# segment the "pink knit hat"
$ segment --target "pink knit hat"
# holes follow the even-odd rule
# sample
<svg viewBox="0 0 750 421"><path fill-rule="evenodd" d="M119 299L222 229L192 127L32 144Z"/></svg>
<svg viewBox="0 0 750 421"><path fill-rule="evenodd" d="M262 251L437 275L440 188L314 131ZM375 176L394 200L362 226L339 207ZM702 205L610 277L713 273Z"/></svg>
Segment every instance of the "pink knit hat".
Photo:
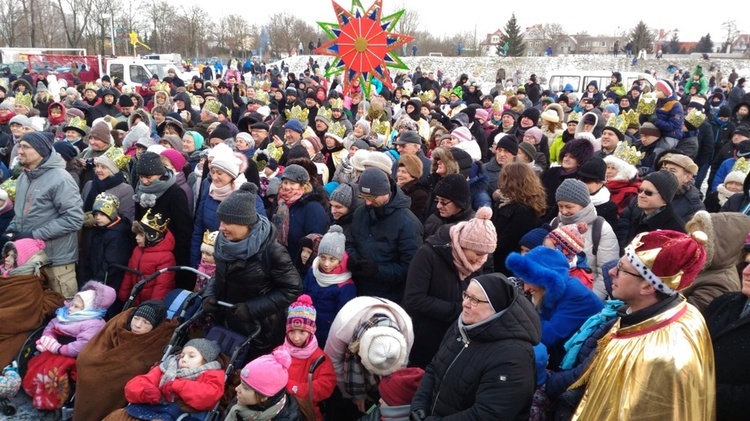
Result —
<svg viewBox="0 0 750 421"><path fill-rule="evenodd" d="M459 223L450 228L450 236L455 239L454 235L458 235L458 240L461 247L472 250L476 252L489 254L495 251L497 244L497 236L495 227L491 220L492 214L491 208L487 207L482 207L477 210L474 218L468 221Z"/></svg>
<svg viewBox="0 0 750 421"><path fill-rule="evenodd" d="M24 264L35 254L45 248L45 243L41 240L29 238L23 238L25 239L20 239L13 242L15 248L17 252L17 256L16 263L18 267Z"/></svg>
<svg viewBox="0 0 750 421"><path fill-rule="evenodd" d="M461 142L465 142L470 141L472 140L472 136L468 128L462 126L455 129L451 132L451 135L457 138Z"/></svg>
<svg viewBox="0 0 750 421"><path fill-rule="evenodd" d="M289 353L283 349L279 349L270 354L261 356L247 364L241 371L241 380L253 389L262 395L268 397L272 397L286 387L288 380L288 369L291 364L291 357Z"/></svg>
<svg viewBox="0 0 750 421"><path fill-rule="evenodd" d="M187 162L185 158L182 153L174 149L164 149L159 155L166 157L172 164L177 172L181 172Z"/></svg>

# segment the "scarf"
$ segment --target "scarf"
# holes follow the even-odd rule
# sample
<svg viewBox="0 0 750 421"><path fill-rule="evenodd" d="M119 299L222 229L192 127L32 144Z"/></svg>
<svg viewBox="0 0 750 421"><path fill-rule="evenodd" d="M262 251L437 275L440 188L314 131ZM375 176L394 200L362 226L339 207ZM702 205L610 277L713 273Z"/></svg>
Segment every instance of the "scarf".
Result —
<svg viewBox="0 0 750 421"><path fill-rule="evenodd" d="M159 367L163 374L159 382L160 389L165 383L181 378L184 378L190 380L196 380L204 372L210 370L221 370L221 364L217 361L208 362L198 367L192 368L179 368L178 366L180 357L178 353L170 355L161 363Z"/></svg>
<svg viewBox="0 0 750 421"><path fill-rule="evenodd" d="M204 263L202 260L198 267L198 271L209 276L209 277L213 277L216 270L216 265L212 264ZM196 281L196 285L194 290L197 291L205 287L209 282L210 278L205 278L202 276L198 276Z"/></svg>
<svg viewBox="0 0 750 421"><path fill-rule="evenodd" d="M590 317L581 327L564 345L566 352L560 366L560 370L568 370L574 367L579 353L585 341L601 326L607 323L611 320L617 317L617 309L625 303L619 300L607 300L603 309L598 313Z"/></svg>
<svg viewBox="0 0 750 421"><path fill-rule="evenodd" d="M585 222L589 224L593 223L596 219L598 215L597 216L596 210L593 203L589 203L588 205L573 215L567 216L562 214L558 214L558 226L562 225L566 225L575 224L579 222Z"/></svg>
<svg viewBox="0 0 750 421"><path fill-rule="evenodd" d="M304 190L294 191L290 192L286 191L283 193L280 191L277 197L279 199L276 213L273 217L273 222L279 232L277 240L280 244L286 247L288 246L289 225L290 213L289 208L304 194Z"/></svg>
<svg viewBox="0 0 750 421"><path fill-rule="evenodd" d="M57 309L55 314L59 322L66 324L81 322L86 320L101 319L106 314L106 309L86 309L78 311L74 313L69 313L69 308L64 306Z"/></svg>
<svg viewBox="0 0 750 421"><path fill-rule="evenodd" d="M214 251L214 256L224 261L231 262L240 260L244 261L258 253L262 245L271 234L271 223L264 217L260 216L257 222L252 228L248 237L242 240L235 242L230 241L220 232L217 239Z"/></svg>
<svg viewBox="0 0 750 421"><path fill-rule="evenodd" d="M6 276L30 275L32 273L36 276L40 276L41 267L46 265L50 263L49 259L44 250L40 250L29 258L24 264L9 270Z"/></svg>
<svg viewBox="0 0 750 421"><path fill-rule="evenodd" d="M10 112L4 116L0 116L0 125L7 125L10 120L14 117L15 117L15 113L14 112Z"/></svg>
<svg viewBox="0 0 750 421"><path fill-rule="evenodd" d="M378 401L377 391L378 385L378 377L367 370L362 363L359 353L360 340L362 336L369 328L378 326L383 327L390 327L400 331L399 326L395 323L384 314L375 314L370 319L365 322L361 323L355 332L344 356L344 374L343 391L354 399L364 399L369 397L374 402Z"/></svg>
<svg viewBox="0 0 750 421"><path fill-rule="evenodd" d="M723 206L728 199L730 197L736 193L730 191L725 187L723 183L717 187L718 197L719 203Z"/></svg>
<svg viewBox="0 0 750 421"><path fill-rule="evenodd" d="M247 181L244 175L244 173L240 173L236 179L226 185L222 187L217 187L212 183L210 184L209 191L209 196L215 200L221 202L229 196L233 192L237 190L243 183Z"/></svg>
<svg viewBox="0 0 750 421"><path fill-rule="evenodd" d="M244 405L236 404L230 410L224 421L235 421L239 419L245 421L269 421L274 419L283 409L285 406L287 397L285 392L278 401L265 410L252 408Z"/></svg>
<svg viewBox="0 0 750 421"><path fill-rule="evenodd" d="M135 202L140 204L144 208L150 208L155 206L156 202L175 182L175 175L171 170L167 170L166 174L155 181L151 185L146 186L139 182L136 187L135 193L133 198Z"/></svg>
<svg viewBox="0 0 750 421"><path fill-rule="evenodd" d="M319 270L319 257L316 256L313 261L311 267L316 281L320 287L325 287L338 285L352 279L352 275L350 271L346 270L344 262L347 259L345 255L340 265L330 273L324 273Z"/></svg>
<svg viewBox="0 0 750 421"><path fill-rule="evenodd" d="M467 278L468 276L477 271L483 266L487 259L488 255L484 255L479 261L473 264L467 260L462 248L460 245L460 239L466 224L458 224L451 227L449 231L451 242L453 262L455 267L458 272L461 281Z"/></svg>
<svg viewBox="0 0 750 421"><path fill-rule="evenodd" d="M119 172L101 180L97 176L92 179L91 189L85 199L83 208L84 212L91 211L95 200L96 196L120 184L125 182L125 180L123 172Z"/></svg>
<svg viewBox="0 0 750 421"><path fill-rule="evenodd" d="M604 186L598 190L594 195L591 195L591 201L594 206L599 206L610 201L610 191Z"/></svg>
<svg viewBox="0 0 750 421"><path fill-rule="evenodd" d="M316 337L314 334L310 334L309 338L306 345L302 347L298 347L293 344L289 341L288 337L286 338L282 347L285 350L290 354L292 358L301 360L305 360L312 356L314 352L318 349L318 342Z"/></svg>

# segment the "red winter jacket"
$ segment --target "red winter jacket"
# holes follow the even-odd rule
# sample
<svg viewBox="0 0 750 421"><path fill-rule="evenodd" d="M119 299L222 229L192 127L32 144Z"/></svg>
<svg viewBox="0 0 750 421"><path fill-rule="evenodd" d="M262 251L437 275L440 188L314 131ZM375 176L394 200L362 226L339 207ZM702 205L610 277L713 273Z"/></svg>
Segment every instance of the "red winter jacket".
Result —
<svg viewBox="0 0 750 421"><path fill-rule="evenodd" d="M292 358L292 363L288 370L289 378L286 389L291 394L301 399L309 399L309 389L308 376L309 370L313 363L321 356L325 356L324 362L318 366L313 375L313 398L316 417L318 421L323 420L318 403L330 397L337 384L337 379L331 359L318 347L309 358L305 359Z"/></svg>
<svg viewBox="0 0 750 421"><path fill-rule="evenodd" d="M197 411L211 410L223 395L225 384L224 371L219 369L207 370L203 372L194 380L179 378L166 383L160 388L159 383L163 373L157 365L146 374L137 376L128 381L125 387L125 398L129 403L138 404L159 404L162 398L168 402L173 402L178 399ZM171 388L170 396L165 395Z"/></svg>
<svg viewBox="0 0 750 421"><path fill-rule="evenodd" d="M128 263L128 267L135 269L147 276L163 268L177 265L173 252L175 245L175 239L168 229L164 240L152 247L144 247L136 246ZM175 288L175 272L169 271L160 275L155 279L146 284L133 303L137 305L144 301L155 299L163 299L167 293ZM131 272L126 272L118 293L118 300L123 301L127 300L134 285L140 280L139 276Z"/></svg>

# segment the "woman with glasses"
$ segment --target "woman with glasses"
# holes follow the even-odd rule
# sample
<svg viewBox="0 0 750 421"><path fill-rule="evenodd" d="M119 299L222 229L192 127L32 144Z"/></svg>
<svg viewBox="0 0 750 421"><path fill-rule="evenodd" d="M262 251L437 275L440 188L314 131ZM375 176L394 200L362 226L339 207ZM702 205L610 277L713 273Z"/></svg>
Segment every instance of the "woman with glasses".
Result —
<svg viewBox="0 0 750 421"><path fill-rule="evenodd" d="M475 218L452 226L443 226L438 229L437 233L429 237L416 253L411 262L407 276L403 305L413 320L415 336L415 345L410 360L410 365L425 368L438 350L443 334L460 314L462 297L469 279L486 272L485 264L497 245L497 236L491 221L492 211L488 206L479 209Z"/></svg>
<svg viewBox="0 0 750 421"><path fill-rule="evenodd" d="M518 419L528 419L535 388L535 358L533 346L539 342L541 331L539 319L531 303L519 295L519 291L510 284L503 274L496 273L472 278L462 296L461 311L457 321L452 323L441 343L437 354L429 365L412 402L411 420L437 419L458 414L471 420ZM414 346L413 352L420 347Z"/></svg>

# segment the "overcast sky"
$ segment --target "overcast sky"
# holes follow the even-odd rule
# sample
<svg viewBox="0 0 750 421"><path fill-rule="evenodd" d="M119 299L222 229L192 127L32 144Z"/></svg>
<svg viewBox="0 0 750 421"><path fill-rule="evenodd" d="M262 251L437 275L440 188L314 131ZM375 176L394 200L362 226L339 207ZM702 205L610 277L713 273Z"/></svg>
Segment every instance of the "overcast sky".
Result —
<svg viewBox="0 0 750 421"><path fill-rule="evenodd" d="M715 44L727 37L721 26L724 21L734 19L741 33L750 33L750 24L739 15L719 12L733 9L724 2L713 13L705 3L700 7L692 8L683 3L670 1L647 1L641 0L579 3L567 1L521 1L503 2L490 0L451 2L440 2L433 0L383 0L384 11L388 13L404 8L419 11L421 28L439 36L459 33L476 29L478 38L483 39L485 34L503 28L513 12L522 30L535 24L560 23L569 35L585 30L589 35L613 34L631 29L642 19L650 28L659 28L667 30L679 29L679 40L684 41L697 41L709 32ZM262 25L275 13L288 12L312 24L317 21L336 22L331 0L279 0L207 2L196 0L180 0L179 4L199 4L213 17L230 13L241 13L250 23ZM352 4L350 0L336 2L349 11ZM372 0L362 0L362 4L366 9L372 4Z"/></svg>

